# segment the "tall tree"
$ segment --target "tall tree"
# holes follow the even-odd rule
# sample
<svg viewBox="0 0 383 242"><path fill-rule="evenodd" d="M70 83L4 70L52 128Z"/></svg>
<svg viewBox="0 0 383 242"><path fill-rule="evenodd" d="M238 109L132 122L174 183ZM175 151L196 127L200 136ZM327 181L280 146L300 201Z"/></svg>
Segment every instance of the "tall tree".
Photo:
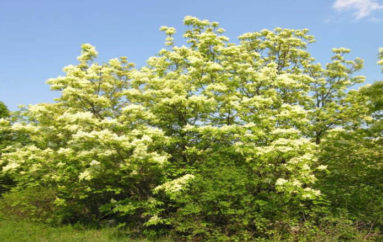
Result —
<svg viewBox="0 0 383 242"><path fill-rule="evenodd" d="M342 123L342 129L332 130L321 145L321 152L320 159L323 164L328 166L330 173L320 178L319 186L321 190L330 200L334 211L348 213L348 216L356 220L362 225L369 227L379 226L381 229L383 225L383 201L381 198L383 195L383 179L383 138L383 99L383 88L382 81L378 81L370 85L363 87L358 91L354 91L349 93L344 109L349 122ZM380 59L378 64L382 64L382 48L380 51Z"/></svg>
<svg viewBox="0 0 383 242"><path fill-rule="evenodd" d="M306 30L295 30L278 28L240 35L238 44L231 42L218 23L187 16L183 21L187 28L184 34L186 45L177 46L174 38L176 30L170 27L160 27L166 34L166 47L155 56L148 59L146 66L138 69L124 57L101 64L96 63L97 52L93 46L84 43L77 65L71 65L64 68L65 75L48 80L48 84L62 95L53 103L30 105L16 122L1 120L10 131L27 133L30 143L13 142L1 157L2 172L13 177L19 190L34 186L52 189L55 193L54 205L66 220L72 222L87 219L98 221L108 218L113 218L130 227L155 233L165 231L195 239L221 238L225 240L244 240L255 236L266 236L277 228L292 233L292 228L301 225L316 212L323 197L315 186L317 172L327 168L318 162L318 146L324 138L331 136L333 128L343 124L352 125L356 107L347 88L365 79L353 75L363 66L359 58L352 61L346 59L347 49L334 49L332 61L324 67L316 63L307 50L307 45L315 40Z"/></svg>

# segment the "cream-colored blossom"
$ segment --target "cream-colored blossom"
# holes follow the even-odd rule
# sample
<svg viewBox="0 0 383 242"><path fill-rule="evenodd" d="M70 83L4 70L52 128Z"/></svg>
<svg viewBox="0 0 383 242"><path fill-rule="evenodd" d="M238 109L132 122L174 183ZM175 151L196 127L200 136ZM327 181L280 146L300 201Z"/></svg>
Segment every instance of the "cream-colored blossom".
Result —
<svg viewBox="0 0 383 242"><path fill-rule="evenodd" d="M87 170L83 171L83 172L79 174L79 178L80 182L82 180L90 180L92 179L91 172L88 170Z"/></svg>
<svg viewBox="0 0 383 242"><path fill-rule="evenodd" d="M10 163L3 167L3 172L5 172L13 170L21 166L20 165L20 164L13 162L11 163Z"/></svg>
<svg viewBox="0 0 383 242"><path fill-rule="evenodd" d="M319 170L326 170L327 169L327 165L321 165L316 168Z"/></svg>
<svg viewBox="0 0 383 242"><path fill-rule="evenodd" d="M167 193L176 193L180 191L188 182L194 178L194 175L190 174L186 174L186 175L168 182L156 187L154 190L156 192L163 190Z"/></svg>
<svg viewBox="0 0 383 242"><path fill-rule="evenodd" d="M100 162L95 160L92 160L90 163L91 166L96 166L100 164Z"/></svg>
<svg viewBox="0 0 383 242"><path fill-rule="evenodd" d="M282 186L288 182L287 180L282 178L278 178L275 184L277 185L275 186Z"/></svg>

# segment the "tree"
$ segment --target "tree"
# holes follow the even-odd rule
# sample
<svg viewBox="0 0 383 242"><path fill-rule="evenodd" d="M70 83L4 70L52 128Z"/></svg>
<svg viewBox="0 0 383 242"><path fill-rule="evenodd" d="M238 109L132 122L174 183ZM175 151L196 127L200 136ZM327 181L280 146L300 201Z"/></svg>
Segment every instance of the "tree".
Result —
<svg viewBox="0 0 383 242"><path fill-rule="evenodd" d="M323 164L327 165L330 173L320 178L319 186L321 190L331 201L333 210L337 213L343 212L366 227L383 227L383 218L382 183L383 171L382 167L383 155L383 144L382 140L383 130L382 114L383 110L382 99L383 94L382 81L378 81L370 85L363 86L359 91L354 91L349 93L347 100L348 105L344 107L348 118L349 122L344 122L341 129L332 130L321 145L321 152L320 159ZM377 64L382 64L382 54L380 54L380 60Z"/></svg>
<svg viewBox="0 0 383 242"><path fill-rule="evenodd" d="M0 149L0 159L1 157L2 149L4 149L9 143L9 136L7 131L3 130L2 126L4 122L3 120L4 120L9 117L10 114L8 109L4 103L2 102L0 102ZM0 194L4 193L3 192L8 190L8 186L13 183L12 182L11 179L10 180L8 176L4 176L0 175Z"/></svg>
<svg viewBox="0 0 383 242"><path fill-rule="evenodd" d="M1 120L5 120L5 119L9 118L10 114L8 109L4 103L0 101L0 122L2 123L5 121L1 121ZM0 151L5 147L8 139L7 138L6 132L5 132L1 130L0 133ZM0 154L1 156L1 152Z"/></svg>
<svg viewBox="0 0 383 242"><path fill-rule="evenodd" d="M170 161L175 173L169 174L170 178L191 173L196 177L191 183L191 191L176 198L172 206L178 207L176 214L165 211L155 216L172 222L178 231L192 231L201 235L211 230L221 229L220 234L237 229L237 236L247 230L253 230L260 234L271 228L265 224L274 224L276 217L284 213L292 215L290 220L298 223L299 217L307 207L303 204L319 197L320 192L309 187L316 180L313 171L315 167L315 146L300 130L309 124L308 113L300 104L304 102L308 95L310 78L298 71L289 71L287 63L290 59L297 62L294 66L306 61L300 55L306 39L312 39L304 34L308 31L278 29L274 31L263 31L261 35L274 37L267 41L270 45L299 38L299 44L293 45L284 62L279 60L279 65L270 57L263 57L257 47L266 45L257 39L258 33L243 35L238 45L229 42L227 37L221 35L224 31L216 23L187 16L184 21L189 28L184 35L191 47L176 47L172 41L175 30L166 26L161 29L168 35L170 47L162 50L157 57L153 57L148 60L148 67L143 68L140 74L143 102L158 118L153 125L158 125L170 137L171 143L167 151L171 156ZM200 218L197 223L191 224L186 221L190 216ZM220 186L222 193L214 192L216 186ZM217 174L229 174L231 170L231 178ZM244 214L248 214L248 218L242 218ZM280 224L288 223L287 219Z"/></svg>
<svg viewBox="0 0 383 242"><path fill-rule="evenodd" d="M10 175L18 182L15 191L37 186L53 190L56 198L52 200L62 220L72 222L89 219L96 222L113 218L129 227L150 233L171 233L193 239L215 238L245 240L255 236L266 236L276 230L292 232L293 228L303 228L303 224L322 209L323 195L315 188L316 174L327 167L317 162L319 141L333 128L348 119L342 104L347 103L347 88L363 79L351 75L362 67L362 60L345 60L346 49L335 49L332 62L323 69L305 49L315 39L305 30L277 29L245 34L239 37L239 43L231 43L217 23L188 16L184 18L186 46L175 46L175 28L161 27L167 36L164 48L155 56L148 59L146 66L137 69L124 57L101 64L96 63L97 52L93 46L84 43L78 64L64 67L65 76L47 80L52 89L62 93L53 103L33 105L24 110L16 123L6 123L12 131L27 133L31 141L27 144L13 143L1 157L2 172Z"/></svg>
<svg viewBox="0 0 383 242"><path fill-rule="evenodd" d="M5 118L9 116L9 111L5 104L2 102L0 102L0 118Z"/></svg>
<svg viewBox="0 0 383 242"><path fill-rule="evenodd" d="M332 62L326 65L326 68L323 68L319 65L314 65L310 67L309 72L315 81L311 84L313 95L313 102L311 106L312 134L317 144L320 144L322 137L326 135L327 132L333 128L341 125L351 120L350 113L346 110L347 106L346 102L347 92L353 84L364 82L365 78L362 76L357 76L353 77L352 74L363 68L363 60L357 57L354 61L346 60L344 56L351 51L345 48L339 48L337 49L333 49L334 55L332 58Z"/></svg>
<svg viewBox="0 0 383 242"><path fill-rule="evenodd" d="M55 189L57 198L53 202L59 208L63 221L89 220L94 221L106 216L111 210L122 211L131 216L126 222L136 223L141 219L139 210L149 204L152 189L162 181L161 168L167 160L167 154L156 147L167 143L162 131L146 124L154 116L142 106L128 99L125 92L132 86L132 64L127 62L126 58L114 59L103 65L92 63L97 54L96 50L90 44L84 44L76 66L71 65L64 68L66 76L48 80L52 89L61 91L61 96L53 103L30 105L22 115L26 118L12 125L12 130L16 132L21 131L28 133L32 143L25 145L15 144L2 156L3 172L12 174L17 183L17 189L25 189L26 187L41 186Z"/></svg>

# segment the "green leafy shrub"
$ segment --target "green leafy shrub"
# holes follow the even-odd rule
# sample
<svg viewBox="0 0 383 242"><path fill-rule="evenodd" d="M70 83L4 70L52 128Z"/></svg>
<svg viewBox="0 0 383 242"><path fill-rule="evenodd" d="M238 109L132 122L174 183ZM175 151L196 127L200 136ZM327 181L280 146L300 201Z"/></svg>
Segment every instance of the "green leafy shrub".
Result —
<svg viewBox="0 0 383 242"><path fill-rule="evenodd" d="M56 192L52 189L40 187L31 187L26 189L20 190L15 190L5 193L0 201L0 212L1 216L9 219L18 220L27 220L35 222L44 222L54 224L59 224L59 218L55 207L54 202L56 198Z"/></svg>

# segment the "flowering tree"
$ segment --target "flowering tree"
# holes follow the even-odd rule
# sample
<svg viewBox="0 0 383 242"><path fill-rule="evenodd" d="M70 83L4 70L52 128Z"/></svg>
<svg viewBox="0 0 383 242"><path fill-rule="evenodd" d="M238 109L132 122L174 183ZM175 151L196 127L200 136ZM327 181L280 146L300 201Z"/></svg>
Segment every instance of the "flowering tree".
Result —
<svg viewBox="0 0 383 242"><path fill-rule="evenodd" d="M113 217L128 226L141 226L158 231L163 230L202 238L216 234L244 239L254 234L263 235L274 226L284 226L287 230L302 222L316 202L323 199L319 190L313 187L316 180L315 171L325 170L326 166L317 163L318 145L322 137L345 117L342 104L346 102L347 87L364 79L351 76L363 66L360 58L350 62L344 56L349 50L336 48L331 63L322 68L305 49L314 39L306 30L276 29L240 35L238 44L231 43L217 23L186 16L184 22L188 29L184 34L187 45L177 46L174 40L175 28L161 27L167 36L165 46L156 56L148 58L147 66L137 69L124 57L101 64L96 63L97 52L93 46L84 43L77 65L64 67L65 76L47 80L52 90L61 91L61 96L52 103L32 105L22 112L18 122L12 123L2 119L2 128L27 134L30 140L28 144L16 142L6 148L1 158L2 172L11 175L17 182L15 190L38 186L53 189L55 193L53 202L64 220L76 221L88 218L97 221Z"/></svg>
<svg viewBox="0 0 383 242"><path fill-rule="evenodd" d="M23 114L26 120L12 125L12 130L27 132L32 142L28 145L23 146L16 144L8 148L8 152L3 154L2 159L4 163L3 172L8 172L14 174L20 188L35 186L53 187L57 193L57 197L54 202L58 206L73 211L69 214L71 221L78 216L85 218L100 218L100 207L109 204L113 201L130 204L131 208L129 213L135 215L135 209L140 208L149 199L152 189L159 184L162 178L161 173L162 166L166 163L168 155L157 147L167 142L162 131L148 125L148 121L155 117L142 106L134 103L128 98L126 91L132 87L132 64L128 63L125 58L111 60L106 64L100 65L92 62L97 55L96 49L86 43L82 48L82 53L78 59L80 63L76 66L69 66L64 69L66 76L48 80L52 90L61 90L61 96L52 104L41 104L30 106Z"/></svg>

